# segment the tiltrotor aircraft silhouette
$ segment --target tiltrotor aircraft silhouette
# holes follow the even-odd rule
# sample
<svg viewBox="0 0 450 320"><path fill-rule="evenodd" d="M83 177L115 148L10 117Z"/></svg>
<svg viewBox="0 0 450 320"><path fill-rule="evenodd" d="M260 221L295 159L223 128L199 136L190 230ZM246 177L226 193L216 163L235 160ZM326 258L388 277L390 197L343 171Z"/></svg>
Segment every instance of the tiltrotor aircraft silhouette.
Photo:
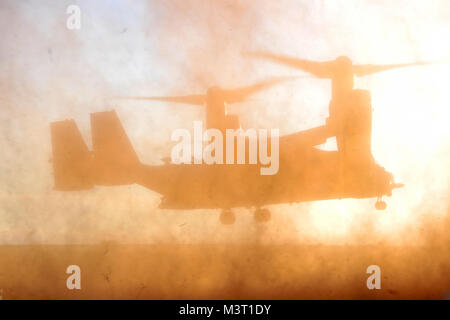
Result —
<svg viewBox="0 0 450 320"><path fill-rule="evenodd" d="M220 219L223 224L231 224L236 220L231 208L240 207L254 208L255 221L262 222L270 220L270 212L265 206L284 203L350 198L376 198L375 208L381 210L387 208L382 196L391 196L392 190L404 185L395 182L392 174L376 163L372 155L371 146L372 118L371 96L368 90L354 89L353 77L367 75L395 68L422 64L422 63L387 65L353 65L349 58L342 57L326 62L316 62L259 52L251 55L296 67L317 77L331 80L332 86L329 116L324 125L279 137L279 171L273 175L261 175L259 169L263 164L181 164L165 163L161 165L146 165L141 163L114 110L91 114L91 125L93 150L89 151L73 119L51 123L55 189L65 191L88 189L97 186L139 184L162 195L161 208L186 210L193 209L222 209ZM287 79L277 78L248 87L230 90L212 87L204 94L168 97L125 97L129 99L175 102L206 107L206 127L222 130L240 128L238 117L227 113L226 105L243 101L250 95ZM325 151L314 147L335 136L337 143L337 151ZM249 147L248 137L245 148Z"/></svg>

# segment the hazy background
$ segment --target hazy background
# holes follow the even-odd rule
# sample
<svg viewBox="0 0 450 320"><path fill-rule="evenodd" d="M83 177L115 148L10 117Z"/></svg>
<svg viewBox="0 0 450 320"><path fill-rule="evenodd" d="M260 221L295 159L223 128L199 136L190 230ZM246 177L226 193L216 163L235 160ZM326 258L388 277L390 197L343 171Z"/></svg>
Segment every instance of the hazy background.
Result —
<svg viewBox="0 0 450 320"><path fill-rule="evenodd" d="M141 160L146 163L161 163L160 159L170 155L170 133L177 128L192 128L192 121L204 116L201 108L157 102L119 101L111 98L120 95L156 95L202 93L209 86L216 84L230 88L249 84L272 76L303 75L300 71L243 56L242 51L263 50L317 60L331 59L346 54L356 63L392 63L450 60L450 6L448 1L295 1L291 0L229 1L184 0L148 1L10 1L0 0L0 146L0 244L45 243L95 243L105 241L125 243L200 243L237 242L352 244L419 244L430 240L448 243L449 158L450 154L449 100L450 66L446 64L395 70L356 80L357 87L371 90L373 98L373 152L376 160L406 186L387 199L388 209L380 213L373 208L375 200L341 200L271 206L272 221L265 225L254 225L250 209L236 208L237 220L234 226L222 226L218 220L219 211L174 211L157 209L160 200L158 194L139 186L127 186L66 193L53 191L49 122L74 118L90 147L89 113L113 109L117 111ZM231 106L230 111L239 114L244 127L278 128L285 134L323 124L328 114L330 82L316 79L298 79L253 96L248 103ZM81 30L66 29L66 7L75 3L81 7ZM334 142L330 140L323 148L333 149Z"/></svg>

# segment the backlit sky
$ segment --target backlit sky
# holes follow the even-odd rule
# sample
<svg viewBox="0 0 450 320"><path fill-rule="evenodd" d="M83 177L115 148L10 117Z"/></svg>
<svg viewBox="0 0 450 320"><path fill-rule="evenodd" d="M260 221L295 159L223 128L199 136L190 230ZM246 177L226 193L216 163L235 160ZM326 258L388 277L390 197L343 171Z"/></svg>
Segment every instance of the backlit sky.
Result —
<svg viewBox="0 0 450 320"><path fill-rule="evenodd" d="M230 1L183 0L117 1L2 1L0 5L0 25L2 32L0 43L0 151L0 244L17 243L87 243L111 240L122 242L201 242L248 241L326 243L373 243L381 241L392 243L420 243L420 231L425 223L438 224L448 213L450 140L449 112L450 56L450 6L447 0L437 1L296 1L292 0ZM140 158L145 163L160 163L160 159L170 154L170 133L177 128L192 128L192 122L204 116L200 108L174 104L115 100L114 95L156 95L202 93L207 87L215 84L230 88L249 84L272 76L303 75L300 71L245 57L242 52L262 50L322 61L346 54L356 63L398 63L418 61L446 61L441 64L391 71L356 80L357 87L371 90L373 100L373 153L376 160L406 186L387 199L388 209L384 212L374 211L374 200L342 200L272 206L273 220L266 226L254 226L251 213L247 208L236 208L237 222L233 227L219 225L218 211L171 211L158 209L159 195L138 186L105 188L73 193L53 192L49 122L74 118L90 146L89 113L113 109L117 111ZM248 102L230 107L230 112L239 114L244 128L279 128L282 135L323 124L328 114L330 84L327 80L298 79L253 96ZM81 7L81 30L66 29L66 7L75 3ZM333 149L333 141L329 141L323 148Z"/></svg>

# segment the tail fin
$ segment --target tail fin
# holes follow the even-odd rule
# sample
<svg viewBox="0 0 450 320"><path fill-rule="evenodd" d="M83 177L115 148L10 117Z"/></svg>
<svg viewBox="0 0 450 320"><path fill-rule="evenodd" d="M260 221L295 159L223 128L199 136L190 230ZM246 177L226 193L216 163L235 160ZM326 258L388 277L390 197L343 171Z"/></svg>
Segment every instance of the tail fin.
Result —
<svg viewBox="0 0 450 320"><path fill-rule="evenodd" d="M67 191L70 190L78 190L89 189L93 187L92 177L90 173L92 162L90 153L74 120L73 119L50 123L53 155L54 183L54 189Z"/></svg>
<svg viewBox="0 0 450 320"><path fill-rule="evenodd" d="M118 117L115 111L100 112L91 114L91 123L93 150L95 162L95 183L101 185L117 185L135 183L135 173L140 163L136 153L132 146Z"/></svg>

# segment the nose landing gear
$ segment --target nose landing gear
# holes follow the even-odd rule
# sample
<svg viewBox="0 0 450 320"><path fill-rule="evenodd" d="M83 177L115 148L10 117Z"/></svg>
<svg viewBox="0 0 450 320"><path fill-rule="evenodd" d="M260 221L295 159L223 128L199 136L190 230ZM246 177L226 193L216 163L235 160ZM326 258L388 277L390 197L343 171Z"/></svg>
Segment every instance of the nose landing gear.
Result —
<svg viewBox="0 0 450 320"><path fill-rule="evenodd" d="M387 207L387 205L385 201L384 200L383 202L381 197L377 197L377 200L375 204L375 209L378 210L385 210Z"/></svg>

